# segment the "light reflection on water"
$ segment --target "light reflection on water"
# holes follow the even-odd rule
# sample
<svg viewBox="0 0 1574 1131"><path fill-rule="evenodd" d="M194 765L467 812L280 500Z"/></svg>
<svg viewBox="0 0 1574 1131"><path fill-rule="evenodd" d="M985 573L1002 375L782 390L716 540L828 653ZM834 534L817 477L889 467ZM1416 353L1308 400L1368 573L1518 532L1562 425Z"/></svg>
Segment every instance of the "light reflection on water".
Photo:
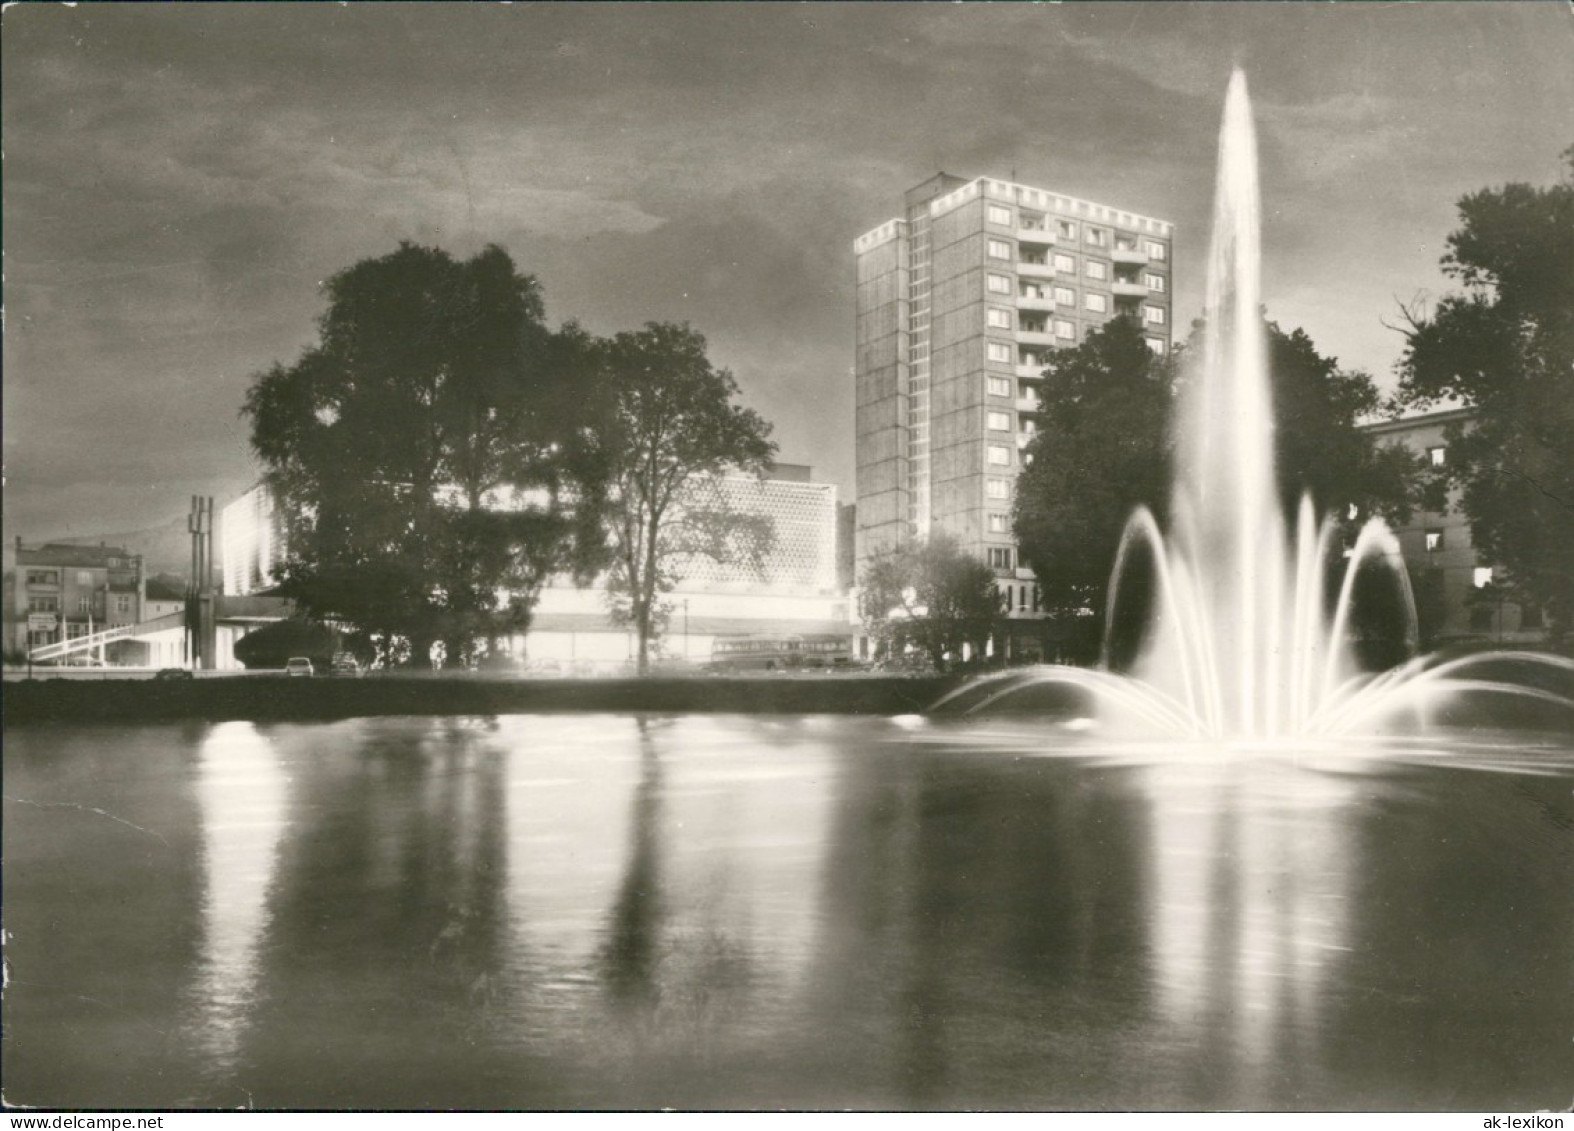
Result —
<svg viewBox="0 0 1574 1131"><path fill-rule="evenodd" d="M194 789L201 820L204 872L200 953L191 994L194 1042L202 1048L211 1079L224 1080L235 1070L235 1058L247 1018L255 1005L260 965L258 949L265 936L268 917L267 894L274 870L276 849L287 825L286 781L272 745L248 723L227 723L214 726L200 745Z"/></svg>
<svg viewBox="0 0 1574 1131"><path fill-rule="evenodd" d="M1568 1003L1574 986L1574 768L1567 745L1505 734L1271 750L1126 744L1034 722L566 715L467 719L378 719L314 725L15 730L6 744L7 1099L88 1106L750 1106L1526 1109L1566 1104Z"/></svg>

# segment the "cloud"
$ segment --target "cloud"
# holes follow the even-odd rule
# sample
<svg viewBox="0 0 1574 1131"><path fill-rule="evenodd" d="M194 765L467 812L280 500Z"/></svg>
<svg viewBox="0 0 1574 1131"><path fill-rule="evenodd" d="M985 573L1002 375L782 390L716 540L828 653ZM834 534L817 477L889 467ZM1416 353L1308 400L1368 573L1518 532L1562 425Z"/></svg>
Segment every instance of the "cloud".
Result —
<svg viewBox="0 0 1574 1131"><path fill-rule="evenodd" d="M1389 296L1436 284L1435 253L1461 191L1506 179L1554 176L1574 102L1569 9L1552 5L749 4L291 5L28 5L6 11L1 77L6 155L5 460L21 491L7 491L7 522L29 532L63 508L128 526L122 507L152 507L148 482L245 481L250 466L236 412L251 372L294 355L313 336L322 279L407 237L465 254L495 240L543 282L550 314L608 334L656 317L691 320L743 384L746 398L777 421L785 455L826 467L850 488L851 239L899 210L902 191L936 171L1006 175L1176 221L1179 317L1196 313L1220 98L1231 65L1248 67L1263 142L1269 283L1277 317L1306 320L1323 351L1382 373L1397 349L1369 329Z"/></svg>

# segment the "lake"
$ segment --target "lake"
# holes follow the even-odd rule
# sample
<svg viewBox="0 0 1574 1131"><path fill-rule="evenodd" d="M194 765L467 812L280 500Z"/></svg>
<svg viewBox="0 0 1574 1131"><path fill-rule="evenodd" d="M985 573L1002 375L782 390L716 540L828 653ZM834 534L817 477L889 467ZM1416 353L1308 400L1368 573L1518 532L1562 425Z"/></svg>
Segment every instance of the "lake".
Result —
<svg viewBox="0 0 1574 1131"><path fill-rule="evenodd" d="M463 718L392 717L329 723L10 727L4 745L5 1095L12 1104L77 1107L436 1108L1062 1108L1517 1111L1567 1108L1574 1096L1574 762L1569 740L1481 731L1357 748L1308 745L1264 752L1125 743L1035 720L546 714Z"/></svg>

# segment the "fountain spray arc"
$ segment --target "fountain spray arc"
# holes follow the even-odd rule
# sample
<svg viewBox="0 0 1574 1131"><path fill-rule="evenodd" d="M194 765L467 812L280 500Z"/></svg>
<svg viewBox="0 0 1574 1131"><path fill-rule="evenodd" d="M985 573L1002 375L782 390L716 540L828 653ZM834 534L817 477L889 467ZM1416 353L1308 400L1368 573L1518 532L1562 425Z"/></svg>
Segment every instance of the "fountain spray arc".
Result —
<svg viewBox="0 0 1574 1131"><path fill-rule="evenodd" d="M1336 522L1318 518L1311 497L1302 497L1292 539L1278 501L1269 370L1261 301L1260 197L1255 133L1244 73L1237 69L1229 82L1221 131L1202 347L1188 372L1178 407L1172 529L1167 539L1151 511L1140 507L1127 523L1112 573L1107 624L1112 624L1127 563L1139 546L1149 550L1158 579L1153 628L1131 678L1106 670L1096 670L1050 667L994 678L972 711L1038 682L1085 687L1118 720L1182 737L1257 741L1359 730L1382 724L1402 710L1424 710L1431 697L1463 691L1507 692L1568 703L1567 699L1532 688L1461 676L1462 669L1496 661L1526 662L1574 670L1569 661L1528 653L1494 653L1441 662L1423 656L1372 680L1358 670L1347 641L1357 573L1369 564L1389 568L1407 613L1407 650L1414 652L1418 637L1413 597L1397 539L1380 518L1369 519L1346 554L1344 577L1331 616L1324 610L1324 579L1338 543Z"/></svg>
<svg viewBox="0 0 1574 1131"><path fill-rule="evenodd" d="M1121 574L1132 546L1145 541L1156 560L1161 584L1155 632L1136 670L1143 683L1172 700L1199 733L1252 739L1304 732L1319 705L1354 672L1343 639L1356 569L1376 555L1398 557L1399 545L1381 521L1370 523L1359 538L1331 626L1322 610L1322 578L1335 530L1332 521L1317 522L1310 499L1302 501L1292 547L1277 500L1273 415L1261 297L1261 215L1256 142L1245 76L1237 69L1229 82L1219 145L1213 228L1208 263L1203 343L1184 384L1178 414L1172 533L1167 543L1150 514L1140 510L1127 526L1111 585L1111 606L1117 601ZM1405 589L1405 606L1412 609L1404 567L1395 565L1396 583ZM1416 628L1412 611L1408 626L1413 646Z"/></svg>

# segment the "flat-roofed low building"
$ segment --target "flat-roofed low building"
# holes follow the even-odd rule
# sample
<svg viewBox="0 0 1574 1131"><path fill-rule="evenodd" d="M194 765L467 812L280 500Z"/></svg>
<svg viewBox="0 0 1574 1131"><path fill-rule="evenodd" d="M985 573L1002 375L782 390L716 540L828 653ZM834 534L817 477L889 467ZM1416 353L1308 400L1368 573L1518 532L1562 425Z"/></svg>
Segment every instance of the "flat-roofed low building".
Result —
<svg viewBox="0 0 1574 1131"><path fill-rule="evenodd" d="M816 482L808 465L774 464L763 477L735 473L695 484L690 499L721 503L736 513L769 518L775 536L760 565L698 557L677 564L678 583L663 599L671 611L662 647L696 661L707 659L717 637L770 634L852 638L846 587L838 582L838 492L835 484ZM635 638L631 629L613 623L603 577L583 589L562 577L542 588L528 634L508 642L516 654L543 661L615 668L635 658ZM282 517L268 487L260 483L223 510L221 528L222 568L225 596L253 594L272 586L285 552Z"/></svg>
<svg viewBox="0 0 1574 1131"><path fill-rule="evenodd" d="M699 500L714 491L733 512L769 518L775 535L758 569L744 562L718 562L701 556L677 565L678 582L662 599L669 611L663 651L696 662L708 660L718 639L774 634L852 639L846 588L838 584L838 491L834 484L814 482L806 465L776 464L764 476L730 475L694 485L690 495ZM604 578L584 589L562 580L543 589L528 636L514 642L516 650L536 661L607 667L624 664L635 659L636 643L632 629L612 623Z"/></svg>

